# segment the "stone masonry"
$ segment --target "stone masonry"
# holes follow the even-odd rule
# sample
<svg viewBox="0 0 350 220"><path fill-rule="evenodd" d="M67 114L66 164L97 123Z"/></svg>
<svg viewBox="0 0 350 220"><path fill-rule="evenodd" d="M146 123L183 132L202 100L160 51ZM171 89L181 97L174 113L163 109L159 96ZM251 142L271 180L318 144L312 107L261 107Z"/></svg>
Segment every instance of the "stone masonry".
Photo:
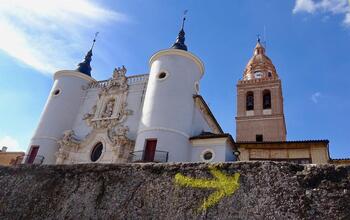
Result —
<svg viewBox="0 0 350 220"><path fill-rule="evenodd" d="M197 163L159 164L106 164L56 165L0 167L0 219L350 219L350 166L318 165L300 165L284 163L266 162L238 162L234 163L207 164ZM204 199L217 191L212 188L199 188L185 187L176 183L175 176L181 174L186 177L211 180L215 179L210 172L212 168L228 177L239 172L239 187L233 194L222 198L215 204L204 211L198 210Z"/></svg>

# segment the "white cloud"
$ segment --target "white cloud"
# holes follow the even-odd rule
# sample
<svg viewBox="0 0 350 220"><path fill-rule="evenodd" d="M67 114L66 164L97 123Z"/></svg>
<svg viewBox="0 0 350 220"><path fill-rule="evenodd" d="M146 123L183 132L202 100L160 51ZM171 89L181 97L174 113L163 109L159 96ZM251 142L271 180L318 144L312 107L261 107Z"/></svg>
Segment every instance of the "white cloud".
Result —
<svg viewBox="0 0 350 220"><path fill-rule="evenodd" d="M4 137L0 138L0 148L2 148L4 146L8 147L8 150L6 151L25 151L25 150L21 148L18 141L14 138L10 136L2 136Z"/></svg>
<svg viewBox="0 0 350 220"><path fill-rule="evenodd" d="M319 92L317 92L313 94L312 94L311 99L316 105L318 103L320 96L321 98L321 93Z"/></svg>
<svg viewBox="0 0 350 220"><path fill-rule="evenodd" d="M0 49L20 61L46 74L50 74L59 69L71 67L79 61L72 58L74 53L83 51L81 46L82 42L91 41L95 30L98 31L97 25L123 21L127 20L126 16L120 13L106 9L96 4L89 0L24 0L0 0Z"/></svg>
<svg viewBox="0 0 350 220"><path fill-rule="evenodd" d="M293 10L293 13L295 13L303 11L310 13L312 13L316 10L316 6L315 3L311 0L296 0L296 2L295 6Z"/></svg>
<svg viewBox="0 0 350 220"><path fill-rule="evenodd" d="M305 12L310 13L319 12L337 14L344 14L345 18L344 17L343 23L348 26L350 26L350 0L296 0L295 7L294 5L293 13Z"/></svg>

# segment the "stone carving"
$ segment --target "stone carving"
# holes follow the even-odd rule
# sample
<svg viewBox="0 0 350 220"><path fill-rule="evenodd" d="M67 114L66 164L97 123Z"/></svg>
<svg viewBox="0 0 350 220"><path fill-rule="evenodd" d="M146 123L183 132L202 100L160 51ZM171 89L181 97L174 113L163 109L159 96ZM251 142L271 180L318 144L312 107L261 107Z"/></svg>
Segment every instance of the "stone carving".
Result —
<svg viewBox="0 0 350 220"><path fill-rule="evenodd" d="M130 140L127 136L127 131L128 133L129 129L127 126L120 126L116 128L108 130L108 136L111 142L114 144L112 148L114 153L117 157L115 159L116 161L123 162L128 162L131 153L133 149L132 149L134 145L134 141Z"/></svg>
<svg viewBox="0 0 350 220"><path fill-rule="evenodd" d="M107 138L106 145L111 148L113 152L113 162L128 162L129 158L134 146L134 141L130 140L127 136L129 129L127 126L123 126L123 122L126 122L127 116L133 114L132 110L127 109L127 103L128 87L126 73L127 69L123 66L114 69L112 76L109 80L103 83L98 94L98 99L96 105L94 105L90 112L85 114L83 118L90 127L92 127L92 131L86 136L81 145L87 144L94 140L97 136Z"/></svg>
<svg viewBox="0 0 350 220"><path fill-rule="evenodd" d="M87 124L95 129L102 129L107 128L109 129L114 127L126 120L126 117L131 114L133 114L131 110L126 109L127 105L126 100L128 91L128 87L126 73L127 69L123 66L121 67L115 68L112 77L100 91L98 95L98 101L96 105L92 109L90 113L86 113L83 117L83 120L86 120Z"/></svg>
<svg viewBox="0 0 350 220"><path fill-rule="evenodd" d="M103 87L99 94L99 98L101 98L101 96L105 96L109 94L116 94L125 92L128 88L126 73L127 70L126 69L123 65L122 68L118 67L113 71L113 73L112 77L108 82L105 87Z"/></svg>
<svg viewBox="0 0 350 220"><path fill-rule="evenodd" d="M109 100L105 107L104 111L101 116L103 117L101 118L107 118L112 116L114 106L115 100Z"/></svg>
<svg viewBox="0 0 350 220"><path fill-rule="evenodd" d="M64 131L62 139L61 139L57 142L59 147L59 149L57 153L56 154L57 159L56 162L58 164L62 164L68 157L70 151L75 150L73 151L78 151L80 145L80 141L76 138L73 130L68 130Z"/></svg>
<svg viewBox="0 0 350 220"><path fill-rule="evenodd" d="M97 107L97 105L94 105L92 108L91 112L90 113L86 113L83 117L83 120L92 119L95 115Z"/></svg>

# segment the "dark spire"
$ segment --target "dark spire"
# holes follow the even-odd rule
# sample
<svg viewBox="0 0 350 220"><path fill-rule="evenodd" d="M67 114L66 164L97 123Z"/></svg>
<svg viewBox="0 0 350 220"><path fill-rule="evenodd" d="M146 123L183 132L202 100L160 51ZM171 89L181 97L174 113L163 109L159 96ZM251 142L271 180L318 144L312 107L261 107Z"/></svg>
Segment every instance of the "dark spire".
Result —
<svg viewBox="0 0 350 220"><path fill-rule="evenodd" d="M89 76L91 76L91 69L92 69L90 65L92 58L92 50L96 41L96 38L99 32L96 32L95 35L92 45L90 49L85 56L84 60L82 62L78 64L78 68L76 70Z"/></svg>
<svg viewBox="0 0 350 220"><path fill-rule="evenodd" d="M181 29L179 33L175 43L173 44L171 48L183 50L187 51L187 46L185 44L185 39L184 24L186 19L185 15L186 17L187 10L185 10L184 13Z"/></svg>

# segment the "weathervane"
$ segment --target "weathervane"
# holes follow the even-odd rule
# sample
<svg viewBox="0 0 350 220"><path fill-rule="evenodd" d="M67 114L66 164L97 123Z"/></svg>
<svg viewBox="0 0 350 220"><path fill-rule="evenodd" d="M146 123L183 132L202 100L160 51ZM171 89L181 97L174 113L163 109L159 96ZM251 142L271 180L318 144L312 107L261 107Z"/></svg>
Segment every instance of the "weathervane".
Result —
<svg viewBox="0 0 350 220"><path fill-rule="evenodd" d="M188 11L189 10L184 10L183 16L183 20L181 29L185 28L184 27L184 24L186 19L186 15Z"/></svg>
<svg viewBox="0 0 350 220"><path fill-rule="evenodd" d="M98 37L99 32L96 32L94 37L92 47L91 45L91 50L92 50L96 41L97 35Z"/></svg>

